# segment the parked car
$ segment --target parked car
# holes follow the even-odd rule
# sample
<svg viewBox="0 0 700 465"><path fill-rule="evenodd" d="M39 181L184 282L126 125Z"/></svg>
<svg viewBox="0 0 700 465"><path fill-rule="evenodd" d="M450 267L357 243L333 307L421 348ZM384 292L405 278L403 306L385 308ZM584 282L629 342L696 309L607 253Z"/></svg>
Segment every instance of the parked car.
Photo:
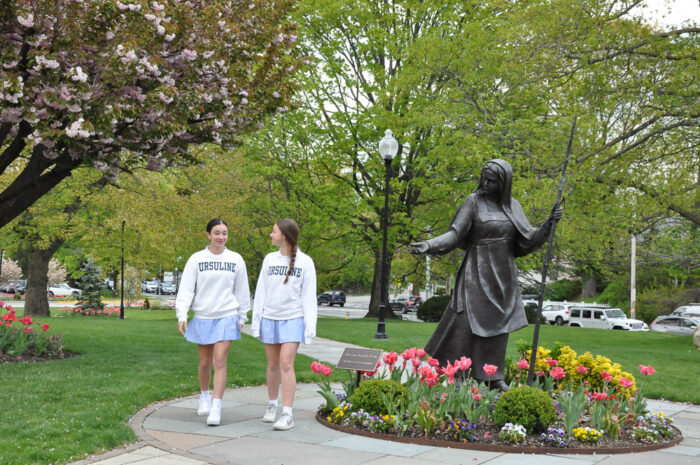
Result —
<svg viewBox="0 0 700 465"><path fill-rule="evenodd" d="M161 295L174 295L177 293L177 289L176 285L172 282L162 282L164 283L159 283L157 289L157 293Z"/></svg>
<svg viewBox="0 0 700 465"><path fill-rule="evenodd" d="M569 325L578 327L608 329L619 330L642 331L648 331L648 325L640 320L627 318L622 309L590 305L592 306L572 306L570 309L570 316Z"/></svg>
<svg viewBox="0 0 700 465"><path fill-rule="evenodd" d="M392 311L397 312L403 312L403 309L407 304L411 296L402 294L403 295L398 295L394 297L394 299L389 302Z"/></svg>
<svg viewBox="0 0 700 465"><path fill-rule="evenodd" d="M679 307L671 313L676 316L684 316L694 318L700 318L700 303L691 303L691 304L684 306Z"/></svg>
<svg viewBox="0 0 700 465"><path fill-rule="evenodd" d="M401 310L402 314L406 314L410 312L416 312L421 303L423 302L421 296L410 296L405 304Z"/></svg>
<svg viewBox="0 0 700 465"><path fill-rule="evenodd" d="M13 293L16 294L25 294L26 292L26 280L18 280L13 282Z"/></svg>
<svg viewBox="0 0 700 465"><path fill-rule="evenodd" d="M346 300L346 295L341 291L327 291L317 297L317 304L320 305L324 303L330 306L337 305L344 307Z"/></svg>
<svg viewBox="0 0 700 465"><path fill-rule="evenodd" d="M547 302L543 303L542 314L543 320L546 320L550 324L560 326L569 324L570 316L570 307L578 305L580 306L581 304L562 302Z"/></svg>
<svg viewBox="0 0 700 465"><path fill-rule="evenodd" d="M147 293L157 293L159 284L158 281L144 281L142 284L142 292Z"/></svg>
<svg viewBox="0 0 700 465"><path fill-rule="evenodd" d="M49 297L64 297L68 296L77 297L83 292L79 289L70 287L68 284L63 283L63 284L54 285L49 287L47 292Z"/></svg>
<svg viewBox="0 0 700 465"><path fill-rule="evenodd" d="M650 331L664 332L682 335L692 335L700 323L700 319L683 316L669 315L663 315L665 316L660 316L653 320L650 326Z"/></svg>

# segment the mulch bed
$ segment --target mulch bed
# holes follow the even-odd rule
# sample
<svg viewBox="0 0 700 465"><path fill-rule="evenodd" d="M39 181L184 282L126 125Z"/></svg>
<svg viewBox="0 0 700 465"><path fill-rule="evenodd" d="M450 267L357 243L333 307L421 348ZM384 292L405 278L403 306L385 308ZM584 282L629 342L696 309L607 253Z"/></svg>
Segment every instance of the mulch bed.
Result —
<svg viewBox="0 0 700 465"><path fill-rule="evenodd" d="M376 433L360 428L347 427L328 422L320 412L316 416L317 421L329 428L346 433L379 439L423 445L509 453L562 454L615 454L650 451L667 448L679 444L683 438L681 432L673 426L674 433L673 437L657 444L644 444L623 435L618 439L614 439L603 436L596 444L589 444L573 440L569 447L553 447L545 445L539 434L527 436L524 443L516 445L504 444L497 439L501 428L492 424L479 424L477 430L480 439L473 442L460 442L438 435L426 437L419 429L409 430L403 435L384 433ZM482 438L487 431L491 437L487 439Z"/></svg>
<svg viewBox="0 0 700 465"><path fill-rule="evenodd" d="M67 351L62 351L60 354L38 356L32 353L26 354L26 353L19 357L6 354L0 354L0 364L21 363L34 363L67 359L81 355L80 354Z"/></svg>

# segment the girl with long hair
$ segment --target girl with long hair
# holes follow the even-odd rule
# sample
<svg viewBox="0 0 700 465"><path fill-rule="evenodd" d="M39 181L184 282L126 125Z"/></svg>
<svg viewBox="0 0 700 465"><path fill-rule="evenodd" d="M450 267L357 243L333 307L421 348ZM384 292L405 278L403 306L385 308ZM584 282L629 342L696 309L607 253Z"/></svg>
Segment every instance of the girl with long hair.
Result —
<svg viewBox="0 0 700 465"><path fill-rule="evenodd" d="M287 430L294 427L293 412L293 403L296 386L294 362L299 345L302 341L309 345L316 332L317 309L316 294L316 276L314 264L311 258L298 248L299 227L292 219L281 219L274 224L270 237L273 245L279 247L279 251L270 253L264 259L257 284L254 301L251 328L254 337L259 338L265 345L267 360L267 386L269 403L262 421L273 423L274 430ZM277 419L279 387L281 383L283 408L282 413Z"/></svg>

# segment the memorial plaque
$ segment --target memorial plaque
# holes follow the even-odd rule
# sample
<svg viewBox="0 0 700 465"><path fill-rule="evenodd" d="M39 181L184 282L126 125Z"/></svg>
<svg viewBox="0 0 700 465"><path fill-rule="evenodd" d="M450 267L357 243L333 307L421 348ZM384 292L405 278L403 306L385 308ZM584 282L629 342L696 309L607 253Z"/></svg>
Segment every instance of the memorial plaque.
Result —
<svg viewBox="0 0 700 465"><path fill-rule="evenodd" d="M336 367L338 369L342 369L371 372L375 370L382 355L383 351L378 349L349 348L345 348Z"/></svg>

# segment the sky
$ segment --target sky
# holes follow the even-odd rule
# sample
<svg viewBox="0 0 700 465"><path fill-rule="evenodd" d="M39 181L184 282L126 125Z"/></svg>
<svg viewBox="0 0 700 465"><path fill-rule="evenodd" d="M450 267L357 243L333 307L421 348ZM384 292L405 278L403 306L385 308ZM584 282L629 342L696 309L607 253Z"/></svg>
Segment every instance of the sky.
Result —
<svg viewBox="0 0 700 465"><path fill-rule="evenodd" d="M646 0L647 7L643 15L650 21L656 21L665 29L679 26L685 21L691 20L696 24L700 24L700 0Z"/></svg>

